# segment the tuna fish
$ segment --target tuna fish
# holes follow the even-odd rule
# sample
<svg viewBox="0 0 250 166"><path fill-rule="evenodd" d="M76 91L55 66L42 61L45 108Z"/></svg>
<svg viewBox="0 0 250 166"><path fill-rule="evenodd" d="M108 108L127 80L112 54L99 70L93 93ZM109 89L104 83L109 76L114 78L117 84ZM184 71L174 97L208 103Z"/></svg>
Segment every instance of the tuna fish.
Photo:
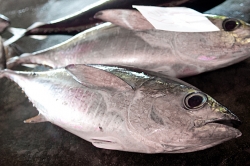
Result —
<svg viewBox="0 0 250 166"><path fill-rule="evenodd" d="M43 72L29 72L6 70L0 71L0 77L6 77L16 82L23 90L39 112L39 115L25 121L27 123L43 122L48 121L90 142L96 147L101 148L125 151L147 153L179 153L190 152L205 149L216 145L233 138L239 137L241 133L237 128L240 124L239 119L231 112L208 95L202 92L198 89L178 79L169 77L162 74L118 67L95 65L70 65L63 68L55 69Z"/></svg>
<svg viewBox="0 0 250 166"><path fill-rule="evenodd" d="M42 64L54 68L63 67L72 64L102 64L134 67L161 73L175 77L183 77L193 75L227 66L243 60L249 57L250 53L250 25L240 20L221 16L206 16L221 30L214 32L196 32L192 33L186 32L176 32L157 30L137 11L127 10L108 10L97 13L95 17L112 22L115 24L106 23L87 30L60 44L47 49L32 53L22 55L21 57L15 57L7 62L8 69L16 65L24 63Z"/></svg>

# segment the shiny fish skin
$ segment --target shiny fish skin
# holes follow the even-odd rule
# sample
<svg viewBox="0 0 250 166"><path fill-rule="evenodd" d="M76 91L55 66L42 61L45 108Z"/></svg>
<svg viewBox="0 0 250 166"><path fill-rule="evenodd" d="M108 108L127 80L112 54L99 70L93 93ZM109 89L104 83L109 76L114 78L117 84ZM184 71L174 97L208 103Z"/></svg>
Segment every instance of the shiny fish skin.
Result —
<svg viewBox="0 0 250 166"><path fill-rule="evenodd" d="M139 30L123 29L122 25L127 28L127 24L134 25L134 21L142 20L129 17L125 17L120 21L118 26L107 23L101 25L87 30L60 44L47 49L13 58L7 62L7 67L11 68L16 65L26 63L42 64L54 68L63 67L70 64L102 64L134 67L161 73L175 77L184 77L224 67L241 61L249 57L250 53L250 31L249 24L239 20L241 25L239 28L233 31L224 31L222 27L223 21L228 17L218 16L207 16L222 31L212 32L196 32L192 33L163 31L152 29L141 30L144 28L142 26ZM117 20L116 15L118 10L114 10L113 17L105 17L111 19L110 22ZM141 14L137 13L139 19ZM127 10L120 10L121 11L128 12Z"/></svg>
<svg viewBox="0 0 250 166"><path fill-rule="evenodd" d="M27 123L49 121L82 138L90 142L95 146L101 148L125 151L148 153L182 153L200 150L208 148L233 138L239 137L241 133L238 129L226 125L227 122L240 123L238 118L226 108L207 95L196 88L180 80L156 73L145 74L141 71L130 70L122 68L97 65L88 66L82 65L71 65L64 68L56 69L44 72L26 72L6 70L0 72L0 77L6 77L16 82L23 90L39 112L38 116L25 121ZM183 104L183 99L187 97L190 93L201 94L207 99L201 108L195 109L187 109Z"/></svg>

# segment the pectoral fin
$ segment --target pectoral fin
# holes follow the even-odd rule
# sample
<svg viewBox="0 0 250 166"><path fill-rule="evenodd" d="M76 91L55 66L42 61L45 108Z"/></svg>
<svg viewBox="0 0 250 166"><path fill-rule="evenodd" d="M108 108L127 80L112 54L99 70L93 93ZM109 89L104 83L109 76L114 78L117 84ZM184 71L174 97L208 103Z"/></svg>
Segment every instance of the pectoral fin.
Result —
<svg viewBox="0 0 250 166"><path fill-rule="evenodd" d="M111 9L109 10L104 10L99 12L95 14L94 18L100 19L104 21L110 22L114 24L128 29L137 30L146 30L155 29L150 22L148 22L145 18L140 12L133 10L115 9Z"/></svg>
<svg viewBox="0 0 250 166"><path fill-rule="evenodd" d="M106 140L105 138L105 140L101 139L91 139L91 142L95 147L107 149L122 150L122 146L110 138Z"/></svg>
<svg viewBox="0 0 250 166"><path fill-rule="evenodd" d="M47 121L45 117L41 114L39 114L36 116L31 118L24 121L24 123L35 123L46 122Z"/></svg>
<svg viewBox="0 0 250 166"><path fill-rule="evenodd" d="M129 85L124 81L113 74L110 73L106 71L89 66L78 64L80 65L70 65L64 68L73 76L73 77L76 81L88 87L98 89L105 89L114 90L125 91L130 90L132 89L130 85Z"/></svg>

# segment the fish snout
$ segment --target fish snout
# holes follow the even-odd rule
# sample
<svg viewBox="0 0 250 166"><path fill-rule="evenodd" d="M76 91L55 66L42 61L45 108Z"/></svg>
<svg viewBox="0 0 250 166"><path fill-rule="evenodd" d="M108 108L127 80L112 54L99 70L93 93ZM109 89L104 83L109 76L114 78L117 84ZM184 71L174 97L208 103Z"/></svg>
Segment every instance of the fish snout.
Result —
<svg viewBox="0 0 250 166"><path fill-rule="evenodd" d="M233 113L227 108L209 96L207 96L208 98L207 104L208 104L210 110L211 110L207 117L204 119L198 119L194 121L194 126L197 127L205 126L207 124L214 123L218 124L222 124L229 127L238 128L242 123L237 116Z"/></svg>
<svg viewBox="0 0 250 166"><path fill-rule="evenodd" d="M242 123L236 115L231 112L231 111L224 107L224 110L219 112L221 113L221 117L210 119L203 121L203 124L214 123L221 124L229 127L238 128Z"/></svg>

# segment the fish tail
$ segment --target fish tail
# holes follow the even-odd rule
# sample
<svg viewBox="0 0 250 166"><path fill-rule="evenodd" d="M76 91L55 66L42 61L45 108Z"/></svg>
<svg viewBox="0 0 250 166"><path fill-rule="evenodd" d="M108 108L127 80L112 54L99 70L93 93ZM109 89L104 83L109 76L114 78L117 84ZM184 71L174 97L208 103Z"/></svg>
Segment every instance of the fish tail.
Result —
<svg viewBox="0 0 250 166"><path fill-rule="evenodd" d="M8 59L6 63L8 69L12 69L12 68L21 64L27 64L25 63L29 64L33 64L31 60L33 58L30 58L32 54L28 53L23 53L22 55L13 57Z"/></svg>
<svg viewBox="0 0 250 166"><path fill-rule="evenodd" d="M0 36L0 70L2 70L6 68L6 57L4 47L2 38Z"/></svg>

